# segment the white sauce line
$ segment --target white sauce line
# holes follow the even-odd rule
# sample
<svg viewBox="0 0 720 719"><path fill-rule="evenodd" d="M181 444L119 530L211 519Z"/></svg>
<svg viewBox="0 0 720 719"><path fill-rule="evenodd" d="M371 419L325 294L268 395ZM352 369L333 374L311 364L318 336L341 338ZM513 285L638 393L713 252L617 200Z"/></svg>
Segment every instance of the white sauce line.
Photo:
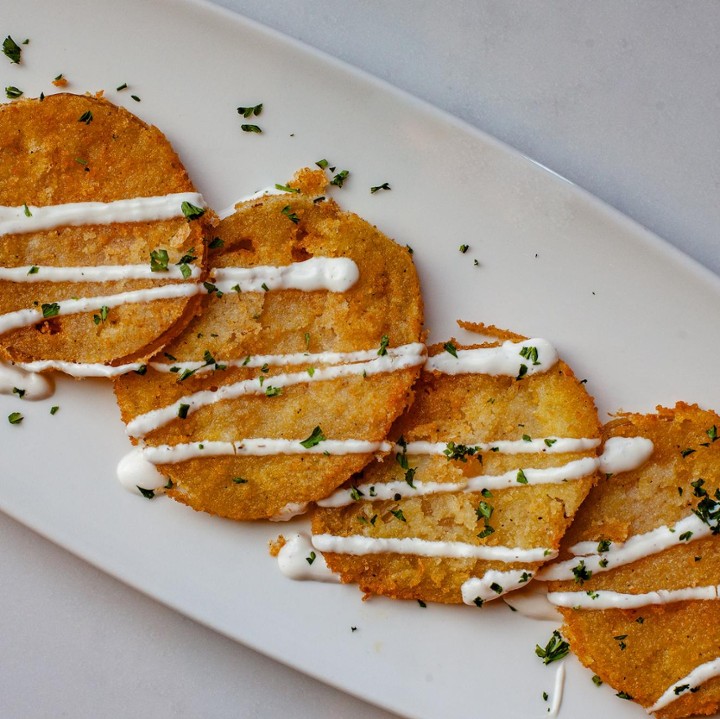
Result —
<svg viewBox="0 0 720 719"><path fill-rule="evenodd" d="M552 704L546 716L552 719L556 719L559 712L563 696L566 669L563 661L557 668L552 698L553 698Z"/></svg>
<svg viewBox="0 0 720 719"><path fill-rule="evenodd" d="M383 483L368 483L360 484L350 489L340 489L324 499L317 501L319 507L337 507L346 506L356 501L353 497L359 494L361 499L367 501L378 501L392 499L398 493L404 498L450 492L478 492L484 489L501 489L534 485L562 483L587 477L595 472L599 464L598 458L588 457L573 461L561 466L541 469L529 468L521 469L527 484L517 482L520 470L516 469L500 475L481 475L473 477L462 483L444 483L415 481L412 487L404 480Z"/></svg>
<svg viewBox="0 0 720 719"><path fill-rule="evenodd" d="M468 605L477 605L479 600L483 603L495 599L524 585L533 577L533 572L521 570L500 571L496 570L489 570L481 577L471 577L462 584L461 591L463 602Z"/></svg>
<svg viewBox="0 0 720 719"><path fill-rule="evenodd" d="M339 583L340 579L328 567L322 553L314 548L308 535L297 533L286 539L286 540L277 557L279 569L286 577L299 581L310 580L326 582Z"/></svg>
<svg viewBox="0 0 720 719"><path fill-rule="evenodd" d="M606 440L600 460L600 470L607 474L617 474L633 470L643 465L651 456L654 448L653 441L643 437L614 437Z"/></svg>
<svg viewBox="0 0 720 719"><path fill-rule="evenodd" d="M601 590L585 592L548 592L547 597L548 601L555 606L571 608L595 610L614 609L633 609L646 606L668 604L681 601L700 600L715 600L720 598L719 586L704 586L670 590L661 589L656 591L639 594L620 593L608 590Z"/></svg>
<svg viewBox="0 0 720 719"><path fill-rule="evenodd" d="M39 377L38 373L55 370L76 378L111 378L139 370L143 367L142 363L132 363L114 366L97 363L78 363L59 360L38 360L33 362L23 363L15 363L15 367L24 372L25 375ZM7 365L0 364L0 376Z"/></svg>
<svg viewBox="0 0 720 719"><path fill-rule="evenodd" d="M309 454L324 454L338 456L350 454L365 454L388 451L391 447L390 443L359 440L325 440L309 448L302 445L302 440L256 438L232 442L224 441L204 441L171 445L145 446L142 450L143 457L152 464L174 464L201 457L232 456L263 456Z"/></svg>
<svg viewBox="0 0 720 719"><path fill-rule="evenodd" d="M0 236L9 234L34 232L64 226L72 226L155 221L169 219L183 216L182 203L186 202L204 209L206 205L200 193L186 192L159 196L117 200L105 203L101 202L90 202L68 203L42 207L27 206L14 207L0 206Z"/></svg>
<svg viewBox="0 0 720 719"><path fill-rule="evenodd" d="M583 452L594 448L600 445L601 440L594 438L567 438L550 437L525 440L499 440L492 442L474 442L467 446L474 446L481 452L497 452L501 454L527 454L542 453L553 454ZM407 455L444 455L448 444L441 442L413 441L407 443L405 450ZM396 451L401 451L403 447L397 446Z"/></svg>
<svg viewBox="0 0 720 719"><path fill-rule="evenodd" d="M58 303L59 307L55 316L63 316L99 310L103 307L111 309L122 305L142 303L165 299L173 299L195 295L204 290L202 286L194 284L173 284L103 296L64 300ZM41 310L33 309L25 309L0 315L0 335L12 330L30 326L45 319Z"/></svg>
<svg viewBox="0 0 720 719"><path fill-rule="evenodd" d="M662 709L672 703L687 692L698 687L713 678L720 676L720 657L702 664L695 668L685 677L681 679L666 690L660 698L647 711L651 713L656 712Z"/></svg>
<svg viewBox="0 0 720 719"><path fill-rule="evenodd" d="M46 266L0 267L0 279L17 283L54 282L102 282L143 279L163 280L168 279L185 279L179 267L170 265L166 271L152 271L150 263L131 265L65 266ZM200 277L201 272L198 267L191 267L191 273L187 279Z"/></svg>
<svg viewBox="0 0 720 719"><path fill-rule="evenodd" d="M326 534L319 534L312 537L313 546L323 552L330 552L355 556L388 553L428 557L457 558L476 559L509 563L520 562L537 562L551 559L558 553L548 548L537 547L525 549L500 546L485 546L453 541L431 541L414 537L406 538L378 538L359 535L337 536Z"/></svg>
<svg viewBox="0 0 720 719"><path fill-rule="evenodd" d="M177 418L181 405L188 405L186 416L206 406L248 395L265 394L268 387L283 388L294 385L360 375L367 376L398 371L417 366L423 362L424 356L419 353L415 355L395 356L389 355L378 357L368 362L349 365L338 365L315 370L312 376L306 371L295 373L284 373L268 377L244 380L220 387L216 392L205 390L184 396L172 404L137 416L127 424L127 433L133 437L142 437L154 430L164 426Z"/></svg>
<svg viewBox="0 0 720 719"><path fill-rule="evenodd" d="M519 376L522 371L523 376L546 372L558 361L557 352L548 341L540 338L535 338L519 342L505 341L500 346L462 350L457 350L457 358L447 351L429 358L424 369L430 372L435 371L450 375L463 374L483 374L493 376ZM530 356L522 356L521 351Z"/></svg>
<svg viewBox="0 0 720 719"><path fill-rule="evenodd" d="M632 536L620 546L610 545L609 551L574 558L546 567L538 573L537 579L543 581L574 579L573 569L578 567L581 560L586 570L595 573L601 573L663 551L668 548L706 537L711 535L712 529L693 513L679 521L671 527L666 525L654 529L646 533Z"/></svg>
<svg viewBox="0 0 720 719"><path fill-rule="evenodd" d="M0 362L0 394L5 395L13 395L16 389L24 393L22 398L26 400L38 400L47 398L53 395L54 388L52 382L47 378L40 375L31 373L9 363Z"/></svg>
<svg viewBox="0 0 720 719"><path fill-rule="evenodd" d="M139 488L150 490L159 490L167 485L167 480L159 471L156 466L146 460L141 447L135 447L118 462L116 473L121 485L126 489L134 493L139 493Z"/></svg>

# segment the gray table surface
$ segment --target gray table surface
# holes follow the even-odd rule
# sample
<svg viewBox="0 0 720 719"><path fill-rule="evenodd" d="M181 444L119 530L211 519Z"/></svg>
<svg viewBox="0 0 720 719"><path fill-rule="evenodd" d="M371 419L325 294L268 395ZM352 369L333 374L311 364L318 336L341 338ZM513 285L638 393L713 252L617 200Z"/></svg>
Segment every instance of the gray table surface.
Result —
<svg viewBox="0 0 720 719"><path fill-rule="evenodd" d="M217 0L221 4L376 75L480 127L597 195L720 274L716 237L720 219L720 132L720 2L708 1L628 0L538 2L529 0L389 0L303 0ZM314 681L198 625L121 584L0 514L0 718L69 717L267 717L377 719L391 715Z"/></svg>

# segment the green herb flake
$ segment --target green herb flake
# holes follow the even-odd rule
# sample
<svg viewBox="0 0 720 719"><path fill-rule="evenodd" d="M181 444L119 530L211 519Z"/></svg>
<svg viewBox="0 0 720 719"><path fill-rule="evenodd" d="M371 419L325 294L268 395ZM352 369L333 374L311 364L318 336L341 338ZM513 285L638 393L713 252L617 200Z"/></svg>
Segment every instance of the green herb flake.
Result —
<svg viewBox="0 0 720 719"><path fill-rule="evenodd" d="M122 91L128 88L128 84L126 83L124 83L116 87L116 91Z"/></svg>
<svg viewBox="0 0 720 719"><path fill-rule="evenodd" d="M205 214L206 210L203 208L197 207L189 202L185 201L181 205L181 209L184 216L189 220L194 220L199 218Z"/></svg>
<svg viewBox="0 0 720 719"><path fill-rule="evenodd" d="M215 294L218 298L222 297L224 293L216 287L213 283L206 281L202 283L208 294Z"/></svg>
<svg viewBox="0 0 720 719"><path fill-rule="evenodd" d="M28 217L32 217L32 213L29 208L26 202L23 206L23 211L25 216ZM27 273L30 274L34 274L31 272Z"/></svg>
<svg viewBox="0 0 720 719"><path fill-rule="evenodd" d="M241 124L241 130L245 132L251 133L262 134L262 129L258 125L252 124Z"/></svg>
<svg viewBox="0 0 720 719"><path fill-rule="evenodd" d="M109 307L103 305L100 309L100 314L93 314L93 320L95 325L99 325L101 322L105 322L108 316L109 311Z"/></svg>
<svg viewBox="0 0 720 719"><path fill-rule="evenodd" d="M600 687L603 683L602 679L596 674L592 676L592 681L595 685L596 686Z"/></svg>
<svg viewBox="0 0 720 719"><path fill-rule="evenodd" d="M23 415L19 412L13 412L8 415L8 420L10 424L16 425L21 423L24 419Z"/></svg>
<svg viewBox="0 0 720 719"><path fill-rule="evenodd" d="M604 553L609 551L612 542L609 540L604 540L604 539L599 541L597 548L597 553Z"/></svg>
<svg viewBox="0 0 720 719"><path fill-rule="evenodd" d="M134 101L139 102L137 103L141 102L141 100L138 96L133 94L131 97Z"/></svg>
<svg viewBox="0 0 720 719"><path fill-rule="evenodd" d="M220 248L224 246L224 242L220 237L216 237L212 239L208 245L209 249L216 249Z"/></svg>
<svg viewBox="0 0 720 719"><path fill-rule="evenodd" d="M458 358L457 350L455 346L452 342L449 341L443 344L443 349L447 352L449 353L456 358Z"/></svg>
<svg viewBox="0 0 720 719"><path fill-rule="evenodd" d="M265 395L268 397L273 397L281 395L283 392L282 388L272 386L268 385L265 390Z"/></svg>
<svg viewBox="0 0 720 719"><path fill-rule="evenodd" d="M383 190L387 191L391 190L389 183L385 182L380 185L371 187L370 190L371 194L374 194L381 190Z"/></svg>
<svg viewBox="0 0 720 719"><path fill-rule="evenodd" d="M562 637L559 631L554 630L550 639L544 648L536 644L535 652L538 657L542 659L544 664L546 665L562 659L569 653L569 645Z"/></svg>
<svg viewBox="0 0 720 719"><path fill-rule="evenodd" d="M168 271L168 266L169 258L167 250L163 249L150 251L151 265L151 271L153 272Z"/></svg>
<svg viewBox="0 0 720 719"><path fill-rule="evenodd" d="M624 651L628 645L623 641L627 638L628 634L624 634L622 635L618 635L613 637L614 640L618 642L618 645L621 651Z"/></svg>
<svg viewBox="0 0 720 719"><path fill-rule="evenodd" d="M88 125L94 120L92 112L89 110L85 112L78 118L78 122L84 123Z"/></svg>
<svg viewBox="0 0 720 719"><path fill-rule="evenodd" d="M606 568L608 566L609 560L606 558L602 558L599 562L599 566L602 568Z"/></svg>
<svg viewBox="0 0 720 719"><path fill-rule="evenodd" d="M19 64L21 61L22 48L8 35L2 43L2 51L12 64Z"/></svg>
<svg viewBox="0 0 720 719"><path fill-rule="evenodd" d="M50 409L50 415L54 415L59 411L60 407L58 406L52 406Z"/></svg>
<svg viewBox="0 0 720 719"><path fill-rule="evenodd" d="M250 106L244 107L242 106L237 108L237 112L245 118L249 118L253 116L259 116L262 112L263 106L263 102L254 106Z"/></svg>
<svg viewBox="0 0 720 719"><path fill-rule="evenodd" d="M571 570L575 578L574 581L578 584L582 584L586 581L590 579L592 575L592 571L587 569L583 560L580 560L579 564Z"/></svg>
<svg viewBox="0 0 720 719"><path fill-rule="evenodd" d="M521 364L516 379L519 380L523 379L526 375L528 371L528 369L527 365L523 364Z"/></svg>
<svg viewBox="0 0 720 719"><path fill-rule="evenodd" d="M23 398L26 393L26 390L15 387L13 387L12 392L12 394L16 394L19 398Z"/></svg>
<svg viewBox="0 0 720 719"><path fill-rule="evenodd" d="M517 473L516 479L518 483L523 484L528 484L528 480L523 470L524 469L519 469Z"/></svg>
<svg viewBox="0 0 720 719"><path fill-rule="evenodd" d="M266 292L270 290L269 289L268 285L264 282L261 284L261 288Z"/></svg>
<svg viewBox="0 0 720 719"><path fill-rule="evenodd" d="M342 170L334 176L330 183L332 185L342 188L347 178L350 174L348 170Z"/></svg>
<svg viewBox="0 0 720 719"><path fill-rule="evenodd" d="M414 481L414 477L416 472L416 468L408 468L405 473L405 481L411 488L415 489Z"/></svg>
<svg viewBox="0 0 720 719"><path fill-rule="evenodd" d="M396 517L399 521L405 522L407 521L403 513L402 509L398 509L396 510L390 510L391 514Z"/></svg>
<svg viewBox="0 0 720 719"><path fill-rule="evenodd" d="M300 443L304 448L309 449L316 446L321 442L327 440L320 427L321 426L316 426L308 437Z"/></svg>
<svg viewBox="0 0 720 719"><path fill-rule="evenodd" d="M710 439L712 443L713 442L717 441L719 437L718 434L717 426L713 425L712 427L705 431L707 435Z"/></svg>
<svg viewBox="0 0 720 719"><path fill-rule="evenodd" d="M275 189L285 192L290 193L300 193L300 189L291 187L292 186L279 184L275 183Z"/></svg>
<svg viewBox="0 0 720 719"><path fill-rule="evenodd" d="M519 353L522 357L526 359L536 366L540 364L538 358L539 356L537 348L533 346L523 346Z"/></svg>
<svg viewBox="0 0 720 719"><path fill-rule="evenodd" d="M186 419L190 406L189 404L180 404L178 409L177 416L182 419Z"/></svg>
<svg viewBox="0 0 720 719"><path fill-rule="evenodd" d="M427 603L422 600L418 599L417 601L419 606L422 608L427 608Z"/></svg>
<svg viewBox="0 0 720 719"><path fill-rule="evenodd" d="M465 254L469 249L469 245L467 244L461 244L459 248L460 253Z"/></svg>
<svg viewBox="0 0 720 719"><path fill-rule="evenodd" d="M542 694L543 700L547 702L549 696L547 692L543 692Z"/></svg>
<svg viewBox="0 0 720 719"><path fill-rule="evenodd" d="M627 700L633 700L632 696L626 692L622 691L619 692L615 695L619 698Z"/></svg>
<svg viewBox="0 0 720 719"><path fill-rule="evenodd" d="M688 531L683 533L679 536L679 540L682 541L689 541L692 536L693 536L693 532L692 531Z"/></svg>
<svg viewBox="0 0 720 719"><path fill-rule="evenodd" d="M58 315L60 310L60 305L57 303L53 303L45 304L45 303L41 305L42 313L44 318L50 318Z"/></svg>
<svg viewBox="0 0 720 719"><path fill-rule="evenodd" d="M14 86L6 86L5 89L6 97L9 99L16 99L22 96L24 92L18 88Z"/></svg>
<svg viewBox="0 0 720 719"><path fill-rule="evenodd" d="M478 607L482 607L484 603L484 600L479 597L476 597L473 601L476 606Z"/></svg>
<svg viewBox="0 0 720 719"><path fill-rule="evenodd" d="M389 343L389 339L388 335L383 335L381 339L380 346L377 352L377 356L383 356L387 355L387 348Z"/></svg>
<svg viewBox="0 0 720 719"><path fill-rule="evenodd" d="M139 486L135 486L142 495L144 497L147 499L152 499L156 496L154 490L150 489L146 489Z"/></svg>
<svg viewBox="0 0 720 719"><path fill-rule="evenodd" d="M299 216L295 213L294 213L289 205L284 206L280 213L286 216L289 220L295 224L299 223Z"/></svg>
<svg viewBox="0 0 720 719"><path fill-rule="evenodd" d="M690 684L685 684L681 685L675 686L673 690L675 695L677 696L684 692L689 690L690 688Z"/></svg>
<svg viewBox="0 0 720 719"><path fill-rule="evenodd" d="M680 455L684 458L696 452L696 450L689 448L682 450Z"/></svg>

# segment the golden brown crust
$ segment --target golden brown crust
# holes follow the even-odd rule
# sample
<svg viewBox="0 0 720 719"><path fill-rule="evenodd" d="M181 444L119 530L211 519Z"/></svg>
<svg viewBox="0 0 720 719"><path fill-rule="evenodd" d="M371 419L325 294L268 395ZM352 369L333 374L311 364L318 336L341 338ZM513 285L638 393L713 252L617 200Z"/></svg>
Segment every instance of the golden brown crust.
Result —
<svg viewBox="0 0 720 719"><path fill-rule="evenodd" d="M563 558L569 557L568 548L579 541L624 541L632 536L688 517L701 499L691 483L703 478L701 488L712 497L720 486L720 442L713 440L713 427L720 428L720 415L680 402L672 409L659 407L654 415L621 414L604 428L605 438L642 436L653 440L655 450L649 461L638 469L605 479L592 490L563 541ZM720 604L716 601L687 601L632 610L562 610L565 621L563 631L580 660L615 689L625 692L645 707L652 706L662 694L699 665L720 657ZM712 536L682 544L604 573L597 573L580 585L572 581L550 583L550 591L588 591L608 590L638 594L657 590L720 585L720 537ZM668 719L716 712L720 706L720 680L712 679L694 692L687 690L657 715Z"/></svg>
<svg viewBox="0 0 720 719"><path fill-rule="evenodd" d="M180 361L200 360L207 350L219 361L263 354L346 352L379 348L383 337L388 336L389 348L422 340L422 307L417 276L409 254L356 215L341 211L333 201L314 202L312 195L288 193L240 204L234 215L222 221L217 233L225 244L213 252L212 263L217 267L291 264L314 256L349 257L359 266L360 278L347 292L281 290L206 295L202 313L165 351ZM207 407L148 435L148 444L170 444L207 439L279 438L305 440L318 425L329 439L356 439L383 442L393 421L411 400L411 387L421 368L365 377L361 375L286 387L280 396L248 396ZM169 495L198 509L234 519L253 519L273 516L288 503L302 503L323 497L370 461L372 454L338 456L304 455L199 459L160 468L175 484ZM264 375L267 386L272 386L273 376L285 372L307 372L311 363L289 367L236 368L195 375L179 384L177 377L149 370L146 376L128 375L116 381L116 392L125 422L138 414L168 404L189 393ZM319 190L316 172L295 179L295 185ZM248 482L233 483L240 476Z"/></svg>
<svg viewBox="0 0 720 719"><path fill-rule="evenodd" d="M521 379L472 374L455 376L423 372L415 390L415 400L411 408L397 421L389 436L394 440L442 442L471 445L481 442L529 437L599 437L599 425L593 401L565 363L559 361L550 371ZM358 501L339 509L318 508L313 514L313 534L360 535L375 537L417 537L430 540L457 541L488 546L537 547L557 549L564 531L596 477L558 484L492 490L492 496L458 492L401 498L396 501ZM390 554L356 557L327 552L327 565L346 582L357 583L363 592L400 598L460 604L462 583L472 577L482 577L488 570L535 569L543 562L529 564L415 557ZM595 456L595 451L573 454L506 455L490 451L468 457L465 462L434 456L407 456L410 467L415 469L413 481L456 482L481 474L498 474L522 468L559 466L584 456ZM402 481L406 473L392 457L370 465L349 484ZM495 531L487 537L477 538L486 525L475 511L482 500L494 507L489 522ZM503 339L523 339L512 333L497 331ZM441 344L430 348L430 355L444 351ZM401 509L404 521L395 514Z"/></svg>
<svg viewBox="0 0 720 719"><path fill-rule="evenodd" d="M56 94L41 100L28 99L0 106L0 205L13 206L31 205L43 206L73 202L106 201L195 191L175 151L160 131L99 97ZM92 312L59 317L0 335L0 352L10 359L23 362L43 359L112 364L145 359L175 335L198 309L199 298L180 298L112 308L106 321L96 324ZM149 264L151 250L166 249L171 266L192 249L201 268L206 262L205 240L213 217L210 211L198 220L176 219L163 221L65 227L23 234L13 234L0 237L0 266L71 266L117 264ZM70 298L106 295L150 287L165 281L159 272L157 280L131 280L100 283L14 283L0 280L0 314ZM79 118L90 111L93 120L82 123Z"/></svg>

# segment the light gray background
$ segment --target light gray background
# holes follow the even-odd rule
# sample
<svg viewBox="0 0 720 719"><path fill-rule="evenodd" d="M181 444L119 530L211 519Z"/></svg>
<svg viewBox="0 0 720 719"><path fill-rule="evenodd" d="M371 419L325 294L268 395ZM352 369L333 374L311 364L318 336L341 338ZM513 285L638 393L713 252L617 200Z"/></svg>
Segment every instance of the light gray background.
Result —
<svg viewBox="0 0 720 719"><path fill-rule="evenodd" d="M418 0L293 0L219 0L221 4L360 67L480 127L589 190L720 274L716 237L720 219L720 39L720 3L624 0L544 2L525 0L422 2ZM391 716L288 669L206 629L113 580L0 514L0 718L84 717L267 717L373 719Z"/></svg>

